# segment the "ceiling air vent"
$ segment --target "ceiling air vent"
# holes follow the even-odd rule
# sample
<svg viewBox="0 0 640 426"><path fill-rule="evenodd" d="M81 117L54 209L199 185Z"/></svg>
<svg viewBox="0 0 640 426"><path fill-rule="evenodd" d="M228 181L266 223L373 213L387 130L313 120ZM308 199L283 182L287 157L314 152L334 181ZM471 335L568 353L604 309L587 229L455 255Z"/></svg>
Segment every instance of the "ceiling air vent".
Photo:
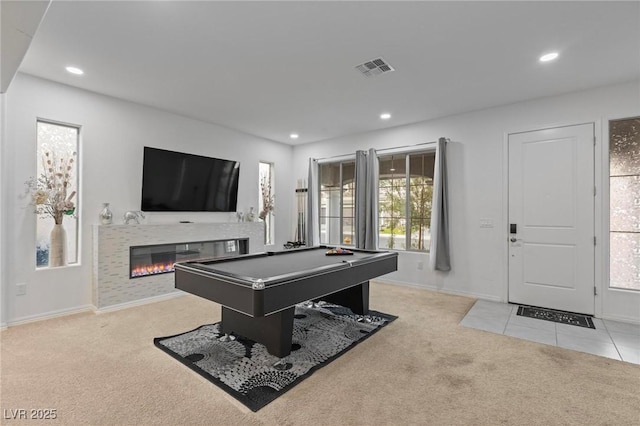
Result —
<svg viewBox="0 0 640 426"><path fill-rule="evenodd" d="M368 61L355 67L361 74L368 78L381 74L394 71L394 68L389 65L383 58L379 57L370 61Z"/></svg>

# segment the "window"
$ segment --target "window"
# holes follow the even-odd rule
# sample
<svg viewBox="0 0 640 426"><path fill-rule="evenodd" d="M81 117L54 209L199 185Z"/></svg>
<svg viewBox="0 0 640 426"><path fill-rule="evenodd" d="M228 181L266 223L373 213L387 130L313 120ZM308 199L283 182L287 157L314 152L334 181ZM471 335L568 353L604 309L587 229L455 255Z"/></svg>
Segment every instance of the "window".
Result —
<svg viewBox="0 0 640 426"><path fill-rule="evenodd" d="M258 216L260 220L264 221L265 227L265 235L264 242L268 245L274 244L275 237L274 222L274 167L273 163L261 162L259 164L259 214Z"/></svg>
<svg viewBox="0 0 640 426"><path fill-rule="evenodd" d="M66 235L66 242L62 264L74 264L78 262L78 205L79 200L78 189L78 159L77 154L79 142L79 128L77 127L37 120L37 175L38 189L42 189L44 203L37 206L36 247L36 267L59 266L50 264L51 235L56 221L61 222L63 228ZM64 202L69 207L64 214L60 213L54 221L53 205L59 206ZM56 182L57 188L47 188L46 178L50 183L52 174L57 174Z"/></svg>
<svg viewBox="0 0 640 426"><path fill-rule="evenodd" d="M610 121L609 132L610 152L610 287L640 290L640 137L640 117L620 120Z"/></svg>
<svg viewBox="0 0 640 426"><path fill-rule="evenodd" d="M433 187L435 152L426 152L384 156L379 158L379 247L406 250L427 251L430 245L430 228Z"/></svg>
<svg viewBox="0 0 640 426"><path fill-rule="evenodd" d="M355 191L355 161L350 161L320 164L319 169L320 195L320 244L339 245L354 245L355 241L354 232L354 225L355 211L354 207Z"/></svg>

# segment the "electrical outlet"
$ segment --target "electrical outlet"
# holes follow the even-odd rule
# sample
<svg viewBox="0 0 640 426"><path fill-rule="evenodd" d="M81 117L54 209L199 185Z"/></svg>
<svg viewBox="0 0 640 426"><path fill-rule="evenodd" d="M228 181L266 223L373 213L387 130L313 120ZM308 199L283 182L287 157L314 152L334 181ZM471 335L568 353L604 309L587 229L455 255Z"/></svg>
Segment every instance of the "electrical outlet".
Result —
<svg viewBox="0 0 640 426"><path fill-rule="evenodd" d="M419 270L423 270L423 266L424 266L422 261L418 261L420 262L417 262L417 269Z"/></svg>
<svg viewBox="0 0 640 426"><path fill-rule="evenodd" d="M16 295L20 296L22 295L26 295L27 291L27 284L25 283L19 283L17 284L16 285Z"/></svg>

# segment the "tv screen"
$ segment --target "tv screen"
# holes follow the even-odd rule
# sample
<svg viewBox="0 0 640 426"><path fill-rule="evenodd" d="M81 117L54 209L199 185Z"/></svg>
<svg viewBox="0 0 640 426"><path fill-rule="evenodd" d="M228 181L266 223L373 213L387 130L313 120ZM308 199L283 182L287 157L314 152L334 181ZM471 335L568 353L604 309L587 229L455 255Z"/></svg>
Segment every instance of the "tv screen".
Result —
<svg viewBox="0 0 640 426"><path fill-rule="evenodd" d="M231 212L236 211L239 174L239 162L183 153L148 147L144 147L142 193L141 211L184 211Z"/></svg>

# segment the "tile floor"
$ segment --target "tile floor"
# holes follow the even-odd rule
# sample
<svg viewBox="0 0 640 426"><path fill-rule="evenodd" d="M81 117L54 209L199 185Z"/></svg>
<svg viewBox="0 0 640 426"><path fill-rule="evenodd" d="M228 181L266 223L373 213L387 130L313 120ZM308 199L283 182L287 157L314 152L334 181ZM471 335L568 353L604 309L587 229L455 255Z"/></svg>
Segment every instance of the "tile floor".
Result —
<svg viewBox="0 0 640 426"><path fill-rule="evenodd" d="M610 358L640 365L640 325L631 324L593 318L596 329L591 329L525 317L517 316L517 305L478 300L460 323L464 326L519 338Z"/></svg>

